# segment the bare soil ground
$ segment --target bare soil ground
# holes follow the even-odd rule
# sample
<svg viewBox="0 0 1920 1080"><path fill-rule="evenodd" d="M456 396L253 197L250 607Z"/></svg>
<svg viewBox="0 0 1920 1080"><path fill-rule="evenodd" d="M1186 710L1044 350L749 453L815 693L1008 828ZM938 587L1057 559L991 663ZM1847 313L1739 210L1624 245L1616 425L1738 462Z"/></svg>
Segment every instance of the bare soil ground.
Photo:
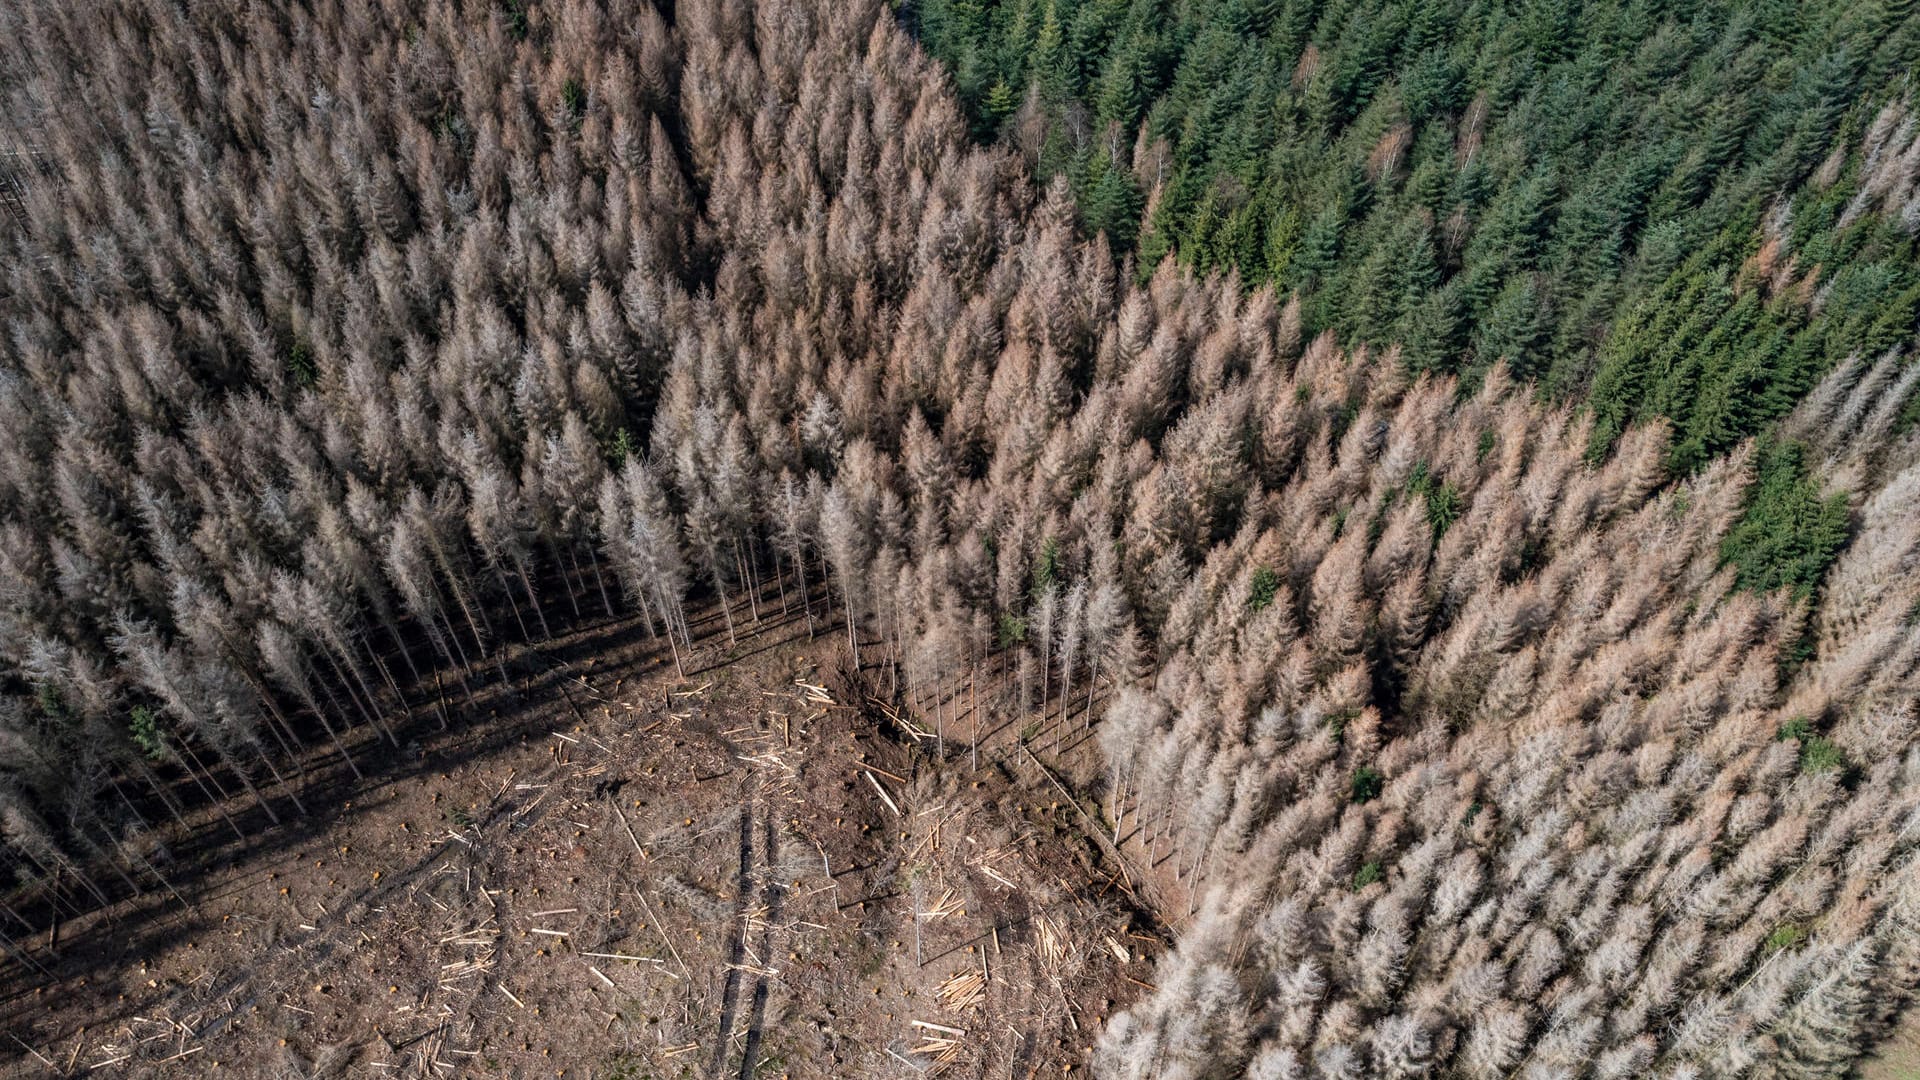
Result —
<svg viewBox="0 0 1920 1080"><path fill-rule="evenodd" d="M358 781L328 774L316 751L303 797L311 812L246 844L214 842L220 820L174 843L206 854L179 866L183 901L156 894L71 920L33 945L50 978L10 965L0 1015L0 1073L25 1076L547 1077L1028 1077L1080 1074L1100 1020L1143 987L1164 940L1079 808L1009 753L936 762L928 747L865 706L865 685L844 672L844 648L788 619L770 622L688 680L629 624L605 624L515 656L515 689L484 688L444 734L420 716L413 739Z"/></svg>

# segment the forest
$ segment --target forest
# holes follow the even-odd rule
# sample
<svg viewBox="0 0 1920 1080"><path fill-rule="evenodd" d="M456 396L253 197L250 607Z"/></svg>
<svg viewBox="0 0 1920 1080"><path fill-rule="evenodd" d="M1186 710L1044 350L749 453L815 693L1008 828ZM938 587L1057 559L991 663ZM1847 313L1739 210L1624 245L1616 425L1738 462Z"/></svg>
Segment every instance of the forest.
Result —
<svg viewBox="0 0 1920 1080"><path fill-rule="evenodd" d="M1598 451L1630 424L1659 414L1675 422L1673 465L1689 472L1780 418L1820 375L1850 355L1904 346L1920 308L1911 189L1879 172L1907 147L1903 113L1882 108L1909 98L1920 33L1911 4L1647 3L1253 0L914 0L909 9L927 48L948 63L973 130L1018 150L1038 178L1067 177L1084 227L1137 254L1138 273L1149 273L1169 254L1196 270L1226 270L1301 298L1307 336L1330 328L1344 341L1399 345L1414 369L1458 372L1470 382L1499 361L1554 396L1590 403Z"/></svg>
<svg viewBox="0 0 1920 1080"><path fill-rule="evenodd" d="M301 5L135 2L0 7L0 830L7 866L4 946L18 964L44 922L169 883L142 841L213 807L242 841L241 806L276 824L311 814L297 766L311 751L369 770L400 715L459 725L487 687L511 687L510 653L596 619L637 618L673 667L727 660L773 589L957 766L1004 721L1100 815L1099 833L1159 879L1175 943L1137 999L1088 1036L1100 1077L1842 1077L1888 1033L1920 986L1920 366L1913 363L1920 267L1920 15L1909 5L1031 0L677 0L317 0Z"/></svg>

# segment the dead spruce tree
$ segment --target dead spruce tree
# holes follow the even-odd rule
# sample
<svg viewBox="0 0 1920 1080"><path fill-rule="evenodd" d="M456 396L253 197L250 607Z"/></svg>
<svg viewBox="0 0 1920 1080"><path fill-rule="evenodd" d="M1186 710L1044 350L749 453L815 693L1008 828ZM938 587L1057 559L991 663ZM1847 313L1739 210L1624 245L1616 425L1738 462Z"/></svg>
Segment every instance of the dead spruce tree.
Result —
<svg viewBox="0 0 1920 1080"><path fill-rule="evenodd" d="M1898 422L1916 387L1907 345L1844 367L1782 426L1851 516L1851 539L1821 587L1802 597L1744 590L1721 547L1753 495L1751 447L1676 477L1663 425L1635 426L1595 460L1589 415L1547 402L1497 365L1471 386L1410 370L1396 351L1302 337L1302 298L1161 265L1118 264L1103 238L1079 236L1065 183L1037 191L1012 152L972 144L951 84L878 0L558 0L509 14L472 0L306 7L137 3L0 8L0 141L26 168L0 243L0 728L7 865L67 910L151 878L101 828L103 803L232 808L249 788L269 814L300 813L297 769L368 768L452 682L511 686L518 651L598 618L639 616L683 673L753 631L777 591L868 672L906 672L895 699L952 746L993 730L1051 766L1104 799L1114 842L1192 913L1157 985L1104 1032L1096 1066L1109 1076L1837 1075L1911 995L1915 745L1916 463ZM1895 109L1838 158L1863 183L1836 213L1889 215L1909 185L1911 134Z"/></svg>

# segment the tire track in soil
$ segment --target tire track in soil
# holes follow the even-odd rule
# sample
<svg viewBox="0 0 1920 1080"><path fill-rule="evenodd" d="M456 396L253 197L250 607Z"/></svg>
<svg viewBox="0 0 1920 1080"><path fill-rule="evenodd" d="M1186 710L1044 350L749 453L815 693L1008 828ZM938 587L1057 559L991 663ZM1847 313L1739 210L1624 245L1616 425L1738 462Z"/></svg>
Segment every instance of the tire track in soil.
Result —
<svg viewBox="0 0 1920 1080"><path fill-rule="evenodd" d="M739 863L736 906L730 926L726 960L727 972L723 988L717 1042L709 1075L716 1078L723 1075L736 1014L745 948L745 925L752 893L753 849L753 800L751 794L741 806L740 817Z"/></svg>
<svg viewBox="0 0 1920 1080"><path fill-rule="evenodd" d="M338 952L355 948L338 932L364 925L369 914L380 909L380 901L396 898L431 877L437 867L456 855L468 870L479 868L484 873L492 866L487 846L495 839L485 831L506 818L505 828L511 831L519 819L512 815L512 798L501 799L505 788L491 800L483 818L461 831L472 832L474 840L440 840L406 868L382 875L380 884L364 888L345 901L337 901L318 928L286 936L276 947L275 954L257 964L240 967L223 984L213 985L198 1000L202 1002L226 1002L247 991L253 991L245 1004L218 1018L195 1035L200 1039L222 1030L233 1017L264 994L278 995L302 980L292 975L321 970ZM188 996L191 986L177 987L159 1001L170 1007L193 1008L195 1000ZM504 895L492 903L502 925L507 921L509 899ZM536 802L521 811L529 824L543 815ZM557 774L557 768L528 776L550 782ZM272 984L264 991L257 988L258 983ZM500 984L497 975L490 983Z"/></svg>
<svg viewBox="0 0 1920 1080"><path fill-rule="evenodd" d="M779 920L784 892L776 876L778 860L778 834L773 807L768 805L763 822L763 875L762 896L766 910L759 954L762 973L772 967L775 928ZM770 992L769 978L763 973L757 975L753 992L750 1018L739 1074L740 1080L753 1080L762 1041L766 1008Z"/></svg>

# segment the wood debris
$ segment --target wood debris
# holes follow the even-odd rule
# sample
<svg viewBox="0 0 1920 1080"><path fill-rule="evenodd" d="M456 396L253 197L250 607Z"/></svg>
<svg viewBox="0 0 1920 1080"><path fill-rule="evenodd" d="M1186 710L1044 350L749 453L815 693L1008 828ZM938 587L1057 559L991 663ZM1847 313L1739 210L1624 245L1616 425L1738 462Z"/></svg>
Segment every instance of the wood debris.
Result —
<svg viewBox="0 0 1920 1080"><path fill-rule="evenodd" d="M1052 918L1046 915L1037 915L1034 920L1040 950L1043 958L1048 962L1056 965L1064 959L1066 954L1065 934Z"/></svg>
<svg viewBox="0 0 1920 1080"><path fill-rule="evenodd" d="M938 919L961 912L963 908L961 903L951 888L947 888L933 905L920 913L922 919Z"/></svg>
<svg viewBox="0 0 1920 1080"><path fill-rule="evenodd" d="M967 1011L979 1008L984 1002L986 986L986 977L982 971L967 970L951 976L938 985L937 992L948 1009L955 1012Z"/></svg>
<svg viewBox="0 0 1920 1080"><path fill-rule="evenodd" d="M871 772L862 769L862 773L888 807L898 817L903 816L902 811Z"/></svg>

